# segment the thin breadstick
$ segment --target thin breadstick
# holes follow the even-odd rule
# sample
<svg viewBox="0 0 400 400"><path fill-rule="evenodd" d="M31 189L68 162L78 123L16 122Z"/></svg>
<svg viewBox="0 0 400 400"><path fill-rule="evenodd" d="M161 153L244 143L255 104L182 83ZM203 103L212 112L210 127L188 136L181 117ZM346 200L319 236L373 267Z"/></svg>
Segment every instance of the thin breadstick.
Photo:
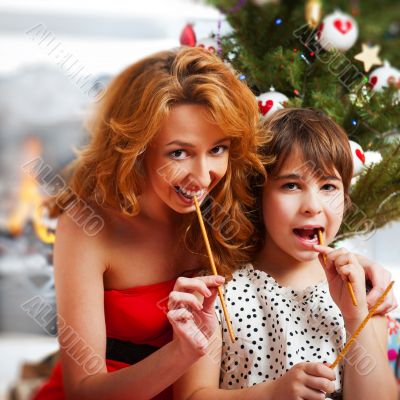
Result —
<svg viewBox="0 0 400 400"><path fill-rule="evenodd" d="M351 346L359 335L370 319L374 314L376 310L383 301L392 288L394 283L392 280L388 286L381 296L380 296L375 305L371 308L369 312L360 325L353 334L342 350L339 354L334 362L330 367L330 368L334 369L339 363L343 358Z"/></svg>
<svg viewBox="0 0 400 400"><path fill-rule="evenodd" d="M208 238L201 212L198 201L196 196L194 196L194 202L199 221L201 229L205 243L207 251L211 266L212 273L215 275L218 275L211 249ZM231 323L229 315L223 296L222 290L220 286L217 289L220 300L223 310L224 315L232 343L236 342L235 341L235 337Z"/></svg>
<svg viewBox="0 0 400 400"><path fill-rule="evenodd" d="M348 290L352 300L354 306L357 306L357 300L355 296L353 288L351 282L347 280L347 284ZM324 240L321 229L318 229L318 236L320 245L324 246ZM326 267L327 260L326 256L327 255L323 254L323 257L325 265Z"/></svg>

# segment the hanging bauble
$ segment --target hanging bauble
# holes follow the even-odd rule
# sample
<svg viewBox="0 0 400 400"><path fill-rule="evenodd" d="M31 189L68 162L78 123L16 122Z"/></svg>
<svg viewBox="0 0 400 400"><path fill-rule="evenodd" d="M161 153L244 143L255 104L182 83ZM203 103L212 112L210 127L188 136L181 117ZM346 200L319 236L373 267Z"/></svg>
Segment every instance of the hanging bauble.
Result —
<svg viewBox="0 0 400 400"><path fill-rule="evenodd" d="M219 46L217 40L213 38L209 37L206 37L202 39L197 40L196 46L204 49L214 54L218 54L218 50Z"/></svg>
<svg viewBox="0 0 400 400"><path fill-rule="evenodd" d="M259 111L263 119L269 119L275 111L286 107L288 100L289 100L287 96L277 91L272 87L271 87L269 92L263 93L256 97L258 103Z"/></svg>
<svg viewBox="0 0 400 400"><path fill-rule="evenodd" d="M326 50L331 51L329 50L336 49L342 51L347 51L354 45L358 37L358 26L355 20L349 15L337 10L333 13L326 16L323 20L318 30L317 36L319 44Z"/></svg>
<svg viewBox="0 0 400 400"><path fill-rule="evenodd" d="M372 164L377 164L381 162L382 160L382 154L377 151L365 151L364 156L365 154L365 167L368 167L374 165Z"/></svg>
<svg viewBox="0 0 400 400"><path fill-rule="evenodd" d="M364 169L366 160L365 159L365 154L361 146L357 143L351 140L348 141L350 145L353 158L353 176L356 176L360 174L363 170Z"/></svg>
<svg viewBox="0 0 400 400"><path fill-rule="evenodd" d="M305 7L305 18L308 25L313 29L315 29L318 25L320 23L322 6L321 1L322 0L307 0Z"/></svg>
<svg viewBox="0 0 400 400"><path fill-rule="evenodd" d="M373 91L380 92L385 88L391 85L396 85L400 90L400 70L395 68L391 66L389 62L385 60L383 66L376 69L370 74L369 78L369 82L371 86Z"/></svg>
<svg viewBox="0 0 400 400"><path fill-rule="evenodd" d="M183 29L180 35L180 44L183 46L187 46L194 47L196 44L196 37L195 32L193 28L193 24L188 23Z"/></svg>

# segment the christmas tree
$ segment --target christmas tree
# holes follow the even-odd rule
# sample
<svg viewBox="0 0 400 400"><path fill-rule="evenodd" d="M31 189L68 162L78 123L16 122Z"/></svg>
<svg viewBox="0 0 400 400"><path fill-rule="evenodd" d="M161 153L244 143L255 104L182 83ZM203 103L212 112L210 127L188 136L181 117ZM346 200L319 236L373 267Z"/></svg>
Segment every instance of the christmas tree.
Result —
<svg viewBox="0 0 400 400"><path fill-rule="evenodd" d="M353 204L345 217L339 238L347 238L357 234L367 234L384 225L400 218L400 71L394 67L400 65L400 0L327 1L313 0L304 1L284 0L207 0L225 14L233 32L220 38L217 32L218 51L224 59L230 62L246 81L257 97L262 117L266 118L278 107L311 107L324 111L345 129L351 141L356 177L351 188L351 197Z"/></svg>

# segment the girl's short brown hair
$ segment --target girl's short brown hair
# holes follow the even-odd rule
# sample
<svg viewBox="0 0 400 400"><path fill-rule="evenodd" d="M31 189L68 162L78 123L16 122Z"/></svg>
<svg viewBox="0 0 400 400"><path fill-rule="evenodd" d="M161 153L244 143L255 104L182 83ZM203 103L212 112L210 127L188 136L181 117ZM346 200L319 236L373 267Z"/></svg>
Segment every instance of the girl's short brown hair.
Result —
<svg viewBox="0 0 400 400"><path fill-rule="evenodd" d="M289 108L276 111L265 127L271 140L260 150L263 155L275 160L266 166L267 174L273 176L278 173L289 154L295 150L299 151L307 165L314 169L312 173L330 175L335 167L341 177L343 182L345 195L348 195L353 172L353 161L348 137L343 128L322 112L313 109Z"/></svg>
<svg viewBox="0 0 400 400"><path fill-rule="evenodd" d="M277 175L290 154L297 151L301 154L307 170L315 176L333 175L333 169L337 170L343 182L346 208L351 204L349 190L353 173L353 162L351 150L347 134L339 125L321 111L303 108L287 108L275 112L271 118L264 125L265 136L269 140L261 149L261 155L270 162L265 164L267 179ZM262 212L262 185L257 185L253 192L257 200L257 220L253 220L257 233L254 237L254 241L257 242L256 248L260 248L264 231Z"/></svg>

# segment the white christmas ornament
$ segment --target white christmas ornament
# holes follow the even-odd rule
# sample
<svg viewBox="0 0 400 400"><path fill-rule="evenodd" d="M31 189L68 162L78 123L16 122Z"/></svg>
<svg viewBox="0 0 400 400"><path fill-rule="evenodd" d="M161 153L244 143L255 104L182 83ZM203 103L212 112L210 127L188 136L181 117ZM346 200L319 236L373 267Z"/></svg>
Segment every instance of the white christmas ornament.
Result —
<svg viewBox="0 0 400 400"><path fill-rule="evenodd" d="M368 167L374 164L379 164L382 160L382 156L379 152L375 151L367 151L363 154L365 154L365 167Z"/></svg>
<svg viewBox="0 0 400 400"><path fill-rule="evenodd" d="M323 20L318 30L317 35L318 42L324 49L329 51L335 49L342 51L347 51L354 45L358 37L358 26L356 21L349 15L337 10L333 13L326 16Z"/></svg>
<svg viewBox="0 0 400 400"><path fill-rule="evenodd" d="M365 154L361 146L357 143L353 141L349 140L350 145L353 158L353 176L357 176L358 175L362 172L365 166Z"/></svg>
<svg viewBox="0 0 400 400"><path fill-rule="evenodd" d="M269 119L275 111L279 110L284 108L289 100L287 96L282 93L277 91L272 87L271 87L269 92L263 93L256 97L258 103L259 111L263 119Z"/></svg>
<svg viewBox="0 0 400 400"><path fill-rule="evenodd" d="M384 88L389 86L391 83L396 85L400 90L400 70L397 69L391 66L389 62L385 60L383 66L376 69L370 74L369 78L369 82L372 86L372 90L376 92L381 92Z"/></svg>
<svg viewBox="0 0 400 400"><path fill-rule="evenodd" d="M218 43L216 39L210 37L206 37L206 38L201 39L196 42L196 46L199 47L200 47L214 54L217 54L218 52Z"/></svg>

